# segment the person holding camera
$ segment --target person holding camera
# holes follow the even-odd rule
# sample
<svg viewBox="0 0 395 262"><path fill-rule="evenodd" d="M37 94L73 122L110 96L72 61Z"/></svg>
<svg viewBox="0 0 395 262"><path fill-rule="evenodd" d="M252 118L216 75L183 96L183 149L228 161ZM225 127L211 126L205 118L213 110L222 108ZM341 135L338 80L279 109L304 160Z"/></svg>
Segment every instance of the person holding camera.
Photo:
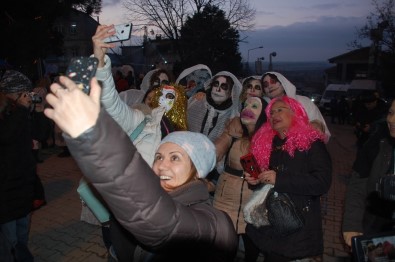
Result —
<svg viewBox="0 0 395 262"><path fill-rule="evenodd" d="M29 93L32 88L31 81L24 75L17 71L11 70L7 70L0 75L1 110L0 127L0 150L1 154L0 161L0 227L1 243L6 243L0 250L0 258L4 259L8 257L13 257L13 261L33 261L33 257L28 248L29 229L30 221L30 215L34 198L36 178L36 163L32 153L32 144L31 121L30 107L32 102Z"/></svg>
<svg viewBox="0 0 395 262"><path fill-rule="evenodd" d="M394 174L395 124L395 101L392 101L386 117L386 122L377 125L376 130L362 146L358 152L353 166L350 180L347 186L342 228L344 241L349 246L351 246L352 237L361 235L378 233L393 230L394 222L395 201L386 200L380 197L379 193L376 189L376 185L381 177L387 174Z"/></svg>

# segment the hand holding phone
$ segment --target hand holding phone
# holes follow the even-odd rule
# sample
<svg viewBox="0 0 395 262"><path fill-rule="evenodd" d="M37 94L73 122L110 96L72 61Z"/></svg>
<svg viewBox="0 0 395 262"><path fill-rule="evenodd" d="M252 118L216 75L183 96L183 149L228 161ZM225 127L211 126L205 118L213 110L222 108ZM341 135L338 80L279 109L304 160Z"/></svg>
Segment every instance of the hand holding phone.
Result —
<svg viewBox="0 0 395 262"><path fill-rule="evenodd" d="M66 71L66 76L73 80L81 90L87 94L89 94L90 90L90 80L95 76L98 64L98 59L94 57L76 57L71 59L71 61Z"/></svg>
<svg viewBox="0 0 395 262"><path fill-rule="evenodd" d="M241 165L243 166L244 171L248 173L253 177L254 177L256 180L261 172L261 170L253 154L251 153L249 153L241 157L240 158Z"/></svg>
<svg viewBox="0 0 395 262"><path fill-rule="evenodd" d="M131 23L127 23L125 24L119 24L114 26L115 34L109 37L104 39L104 42L107 43L117 42L124 41L130 39L131 35L132 28L132 24Z"/></svg>

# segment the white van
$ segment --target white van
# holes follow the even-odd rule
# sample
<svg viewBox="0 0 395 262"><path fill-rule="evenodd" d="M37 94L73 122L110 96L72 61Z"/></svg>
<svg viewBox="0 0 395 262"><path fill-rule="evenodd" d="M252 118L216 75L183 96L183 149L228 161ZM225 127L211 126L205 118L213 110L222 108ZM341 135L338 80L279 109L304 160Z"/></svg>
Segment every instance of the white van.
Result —
<svg viewBox="0 0 395 262"><path fill-rule="evenodd" d="M329 84L323 93L322 97L318 106L320 110L324 113L330 112L330 100L336 96L339 100L342 96L347 96L347 92L350 86L349 84Z"/></svg>
<svg viewBox="0 0 395 262"><path fill-rule="evenodd" d="M377 81L373 80L365 79L356 79L351 82L347 92L347 97L352 98L352 99L356 97L362 93L367 90L377 90Z"/></svg>

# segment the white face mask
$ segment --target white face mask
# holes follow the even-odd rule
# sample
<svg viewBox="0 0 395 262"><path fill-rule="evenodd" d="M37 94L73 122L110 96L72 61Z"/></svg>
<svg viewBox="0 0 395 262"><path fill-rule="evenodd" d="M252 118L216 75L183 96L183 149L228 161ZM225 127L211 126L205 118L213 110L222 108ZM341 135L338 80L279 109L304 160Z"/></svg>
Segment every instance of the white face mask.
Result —
<svg viewBox="0 0 395 262"><path fill-rule="evenodd" d="M159 99L159 106L164 107L166 108L166 112L170 111L174 104L175 99L176 95L175 91L172 87L168 86L166 86L162 88L162 94L160 98Z"/></svg>
<svg viewBox="0 0 395 262"><path fill-rule="evenodd" d="M221 76L214 80L211 85L212 85L211 95L213 100L216 104L219 104L227 100L230 96L230 90L231 88L226 81L226 78Z"/></svg>

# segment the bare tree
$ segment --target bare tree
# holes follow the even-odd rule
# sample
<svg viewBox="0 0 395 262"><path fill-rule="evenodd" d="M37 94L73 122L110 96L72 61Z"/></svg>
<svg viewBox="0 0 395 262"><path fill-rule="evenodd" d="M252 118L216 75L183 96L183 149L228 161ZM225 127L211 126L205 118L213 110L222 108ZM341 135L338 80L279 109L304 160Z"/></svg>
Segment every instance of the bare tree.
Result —
<svg viewBox="0 0 395 262"><path fill-rule="evenodd" d="M227 13L227 18L232 26L234 28L241 31L250 30L255 25L251 22L254 20L256 12L255 9L251 8L248 0L227 0L225 1L220 1L221 3L219 6Z"/></svg>
<svg viewBox="0 0 395 262"><path fill-rule="evenodd" d="M131 21L136 24L153 26L159 28L167 38L176 40L179 39L179 32L184 23L187 16L191 16L195 13L199 13L207 5L216 5L225 11L227 19L230 21L232 27L238 30L245 30L249 29L253 26L252 22L255 16L255 10L250 7L248 0L123 0L123 6L126 9Z"/></svg>
<svg viewBox="0 0 395 262"><path fill-rule="evenodd" d="M123 5L130 15L132 22L138 24L154 26L160 29L168 39L179 39L179 32L183 24L186 17L187 13L186 5L188 0L124 0Z"/></svg>
<svg viewBox="0 0 395 262"><path fill-rule="evenodd" d="M374 9L367 18L366 24L361 28L357 29L357 38L359 39L353 41L350 45L353 47L361 47L359 40L364 39L370 39L375 42L380 46L382 50L395 54L395 4L394 0L386 0L384 1L372 0L372 4Z"/></svg>

